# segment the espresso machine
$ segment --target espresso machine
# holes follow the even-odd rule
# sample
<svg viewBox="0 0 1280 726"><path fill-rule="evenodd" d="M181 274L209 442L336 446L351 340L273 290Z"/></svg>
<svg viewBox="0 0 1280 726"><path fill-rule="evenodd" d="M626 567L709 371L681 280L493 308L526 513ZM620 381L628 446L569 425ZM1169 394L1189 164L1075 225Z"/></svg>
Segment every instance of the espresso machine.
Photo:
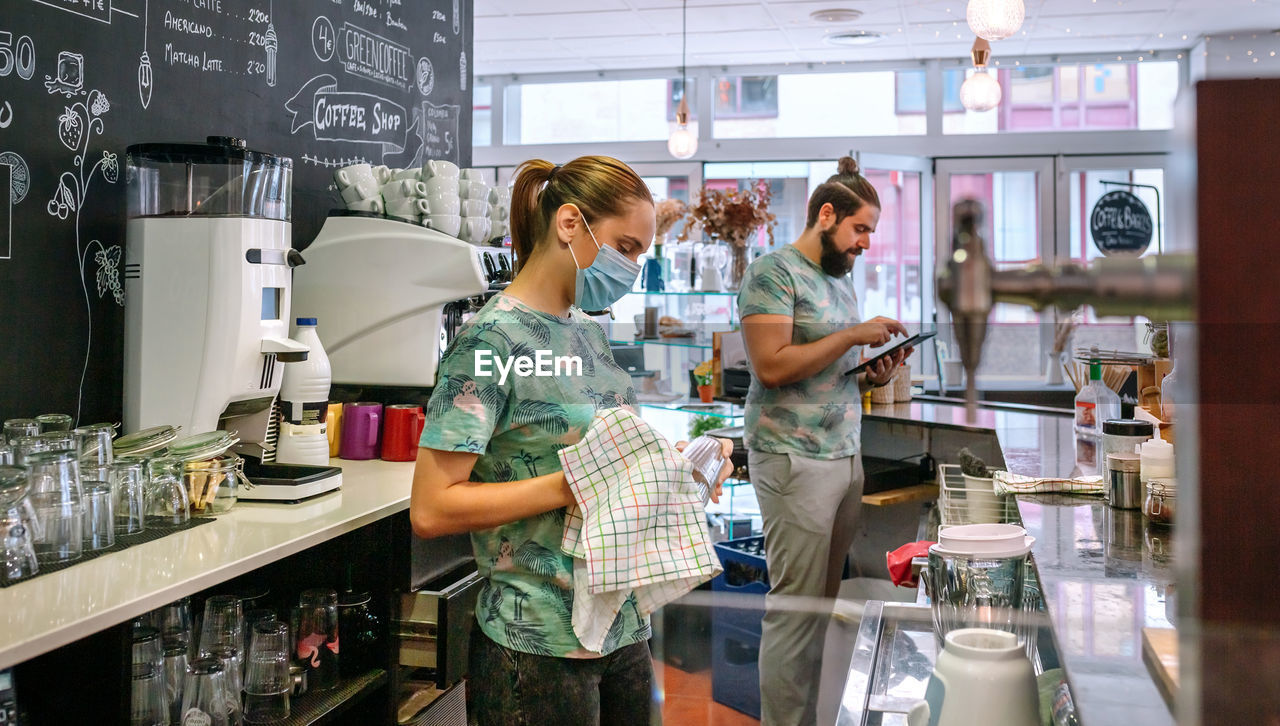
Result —
<svg viewBox="0 0 1280 726"><path fill-rule="evenodd" d="M493 275L485 272L498 264L484 249L420 225L373 213L347 210L332 210L314 241L306 250L307 265L297 271L294 291L297 309L321 320L320 335L332 367L332 379L335 384L428 388L434 385L445 329L441 326L447 304L487 292Z"/></svg>
<svg viewBox="0 0 1280 726"><path fill-rule="evenodd" d="M205 144L151 143L128 146L126 164L128 219L125 269L124 426L127 432L167 423L192 434L221 429L237 432L242 443L258 443L267 451L273 450L271 413L286 362L305 360L309 347L289 338L292 269L303 260L291 247L291 197L292 161L288 158L249 149L242 139L210 136Z"/></svg>

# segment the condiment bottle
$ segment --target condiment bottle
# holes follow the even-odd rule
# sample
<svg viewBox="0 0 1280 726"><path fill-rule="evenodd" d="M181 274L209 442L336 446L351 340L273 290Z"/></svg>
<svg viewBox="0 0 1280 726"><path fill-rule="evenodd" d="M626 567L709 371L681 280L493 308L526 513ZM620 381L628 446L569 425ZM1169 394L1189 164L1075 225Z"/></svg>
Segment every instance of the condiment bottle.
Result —
<svg viewBox="0 0 1280 726"><path fill-rule="evenodd" d="M1174 452L1174 447L1160 438L1159 431L1156 429L1154 438L1142 444L1137 450L1140 454L1141 480L1145 498L1146 486L1151 479L1174 479L1175 475Z"/></svg>

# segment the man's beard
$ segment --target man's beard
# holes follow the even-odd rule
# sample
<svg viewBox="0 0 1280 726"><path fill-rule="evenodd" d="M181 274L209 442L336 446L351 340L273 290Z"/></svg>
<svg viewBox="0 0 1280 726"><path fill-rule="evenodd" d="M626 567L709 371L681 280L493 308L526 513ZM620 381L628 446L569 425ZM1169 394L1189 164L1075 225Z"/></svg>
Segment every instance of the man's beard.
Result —
<svg viewBox="0 0 1280 726"><path fill-rule="evenodd" d="M825 274L834 277L842 277L848 274L853 268L853 261L849 260L847 254L837 249L835 245L833 230L826 230L819 233L822 249L820 260L820 266Z"/></svg>

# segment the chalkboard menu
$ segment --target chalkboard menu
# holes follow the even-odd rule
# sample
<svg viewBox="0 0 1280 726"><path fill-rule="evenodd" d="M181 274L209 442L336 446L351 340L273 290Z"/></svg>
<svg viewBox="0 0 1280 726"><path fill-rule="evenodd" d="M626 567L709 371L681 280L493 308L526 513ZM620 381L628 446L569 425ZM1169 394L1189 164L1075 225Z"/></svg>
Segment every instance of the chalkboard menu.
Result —
<svg viewBox="0 0 1280 726"><path fill-rule="evenodd" d="M3 0L0 11L0 418L67 411L84 423L121 419L125 147L144 142L202 142L210 134L245 138L250 148L293 158L293 243L304 251L338 199L331 182L332 169L359 161L405 168L436 157L468 166L471 154L471 56L472 0Z"/></svg>

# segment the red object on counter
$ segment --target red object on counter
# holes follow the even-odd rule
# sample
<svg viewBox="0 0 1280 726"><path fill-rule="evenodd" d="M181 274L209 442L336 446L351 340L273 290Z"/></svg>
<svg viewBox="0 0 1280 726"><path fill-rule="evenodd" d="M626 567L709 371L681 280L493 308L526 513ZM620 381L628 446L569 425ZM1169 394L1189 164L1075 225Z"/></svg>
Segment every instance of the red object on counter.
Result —
<svg viewBox="0 0 1280 726"><path fill-rule="evenodd" d="M411 461L416 460L419 441L425 422L425 416L421 406L402 404L386 406L384 413L385 422L383 432L381 458L387 461Z"/></svg>
<svg viewBox="0 0 1280 726"><path fill-rule="evenodd" d="M931 541L919 541L906 544L887 554L887 565L890 577L894 585L916 587L918 578L912 572L911 564L914 557L927 555L929 547L936 543Z"/></svg>

